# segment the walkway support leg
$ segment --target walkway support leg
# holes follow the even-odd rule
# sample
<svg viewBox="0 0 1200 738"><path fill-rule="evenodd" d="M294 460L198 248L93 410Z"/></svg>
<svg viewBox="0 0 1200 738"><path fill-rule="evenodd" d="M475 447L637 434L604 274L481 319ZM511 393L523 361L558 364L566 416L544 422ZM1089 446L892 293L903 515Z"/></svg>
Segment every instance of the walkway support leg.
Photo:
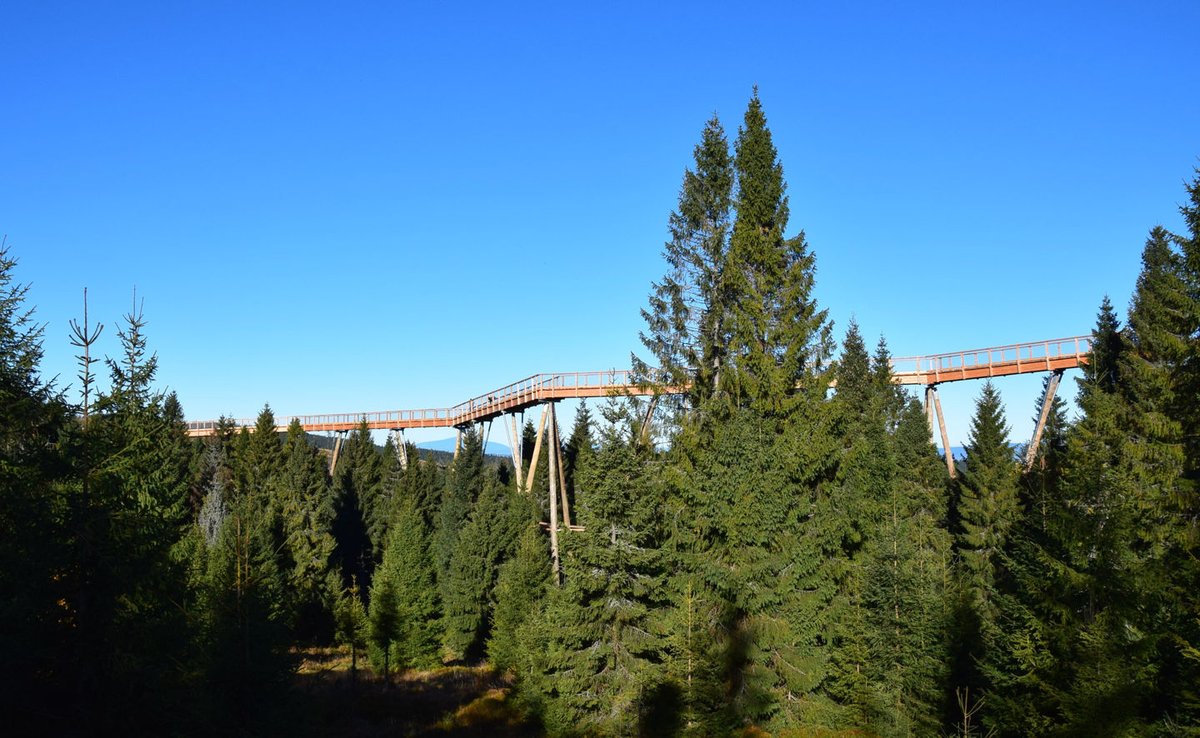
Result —
<svg viewBox="0 0 1200 738"><path fill-rule="evenodd" d="M551 548L551 561L555 584L561 584L560 564L558 542L558 506L557 502L558 484L557 454L551 449L548 455L549 471L549 500L550 512L549 529ZM550 403L549 408L551 431L551 435L554 436L553 403Z"/></svg>
<svg viewBox="0 0 1200 738"><path fill-rule="evenodd" d="M523 460L521 455L520 442L520 437L518 431L516 413L511 415L511 432L510 437L512 461L518 490L524 490L523 473Z"/></svg>
<svg viewBox="0 0 1200 738"><path fill-rule="evenodd" d="M1056 391L1064 370L1060 369L1052 372L1047 384L1039 419L1032 439L1026 451L1025 466L1026 471L1031 469L1035 460L1048 416L1053 405Z"/></svg>
<svg viewBox="0 0 1200 738"><path fill-rule="evenodd" d="M454 449L453 460L457 461L462 444L462 428L456 428L455 446Z"/></svg>
<svg viewBox="0 0 1200 738"><path fill-rule="evenodd" d="M333 451L330 462L330 468L329 468L331 476L335 472L340 452L346 433L343 431L337 431L335 434L335 442Z"/></svg>
<svg viewBox="0 0 1200 738"><path fill-rule="evenodd" d="M927 386L925 396L925 408L930 436L932 439L937 432L933 398L934 390L933 386Z"/></svg>
<svg viewBox="0 0 1200 738"><path fill-rule="evenodd" d="M927 396L932 398L943 446L948 473L949 477L952 479L956 478L956 471L954 462L953 453L949 444L947 428L944 419L940 399L935 386L931 384L927 389Z"/></svg>
<svg viewBox="0 0 1200 738"><path fill-rule="evenodd" d="M524 490L527 494L530 492L535 478L537 465L539 461L543 435L546 426L547 418L547 410L543 409L537 432L533 451L533 455L528 472L525 478L525 485Z"/></svg>
<svg viewBox="0 0 1200 738"><path fill-rule="evenodd" d="M551 438L553 445L550 451L552 456L557 456L557 463L558 483L562 508L562 519L564 530L570 530L570 512L568 494L565 477L565 466L562 453L562 445L555 410L555 403L550 403L550 421L552 429Z"/></svg>
<svg viewBox="0 0 1200 738"><path fill-rule="evenodd" d="M401 469L407 469L409 461L407 450L407 445L403 433L403 429L397 428L391 430L390 434L395 448L395 453Z"/></svg>

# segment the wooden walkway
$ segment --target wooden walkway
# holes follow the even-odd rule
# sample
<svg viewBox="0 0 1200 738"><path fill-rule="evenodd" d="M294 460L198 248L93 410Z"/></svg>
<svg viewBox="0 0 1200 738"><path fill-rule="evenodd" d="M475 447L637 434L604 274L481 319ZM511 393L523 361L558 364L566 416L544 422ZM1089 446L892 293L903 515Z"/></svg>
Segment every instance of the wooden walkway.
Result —
<svg viewBox="0 0 1200 738"><path fill-rule="evenodd" d="M368 428L386 430L459 427L489 420L555 400L653 394L655 390L634 383L630 370L537 374L468 400L453 407L288 416L278 417L279 430L285 430L293 419L298 419L305 430L310 432L354 430L365 420ZM930 386L948 382L1075 368L1086 361L1092 343L1090 335L923 356L893 358L892 364L895 381L900 384ZM216 420L187 422L189 436L209 436L215 434ZM234 419L234 426L254 428L255 419Z"/></svg>

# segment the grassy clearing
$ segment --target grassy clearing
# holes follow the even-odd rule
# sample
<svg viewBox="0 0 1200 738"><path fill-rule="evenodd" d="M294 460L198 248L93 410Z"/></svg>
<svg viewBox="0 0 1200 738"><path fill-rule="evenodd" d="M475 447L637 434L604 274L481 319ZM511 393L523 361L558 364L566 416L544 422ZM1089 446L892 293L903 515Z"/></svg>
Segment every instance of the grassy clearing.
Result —
<svg viewBox="0 0 1200 738"><path fill-rule="evenodd" d="M304 649L298 653L300 664L295 677L297 686L313 716L308 722L314 735L361 738L378 736L461 737L534 738L543 734L537 728L529 725L509 699L511 685L506 678L485 667L447 667L426 671L393 674L389 684L360 661L358 672L351 673L349 652L343 649Z"/></svg>

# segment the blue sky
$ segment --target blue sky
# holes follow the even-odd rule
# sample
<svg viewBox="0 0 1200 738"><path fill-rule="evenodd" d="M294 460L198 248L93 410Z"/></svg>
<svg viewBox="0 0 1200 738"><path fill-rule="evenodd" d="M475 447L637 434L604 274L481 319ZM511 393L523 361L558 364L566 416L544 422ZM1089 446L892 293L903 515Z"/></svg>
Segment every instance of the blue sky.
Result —
<svg viewBox="0 0 1200 738"><path fill-rule="evenodd" d="M891 3L645 4L235 3L9 3L0 8L0 224L46 329L45 373L67 385L74 373L66 321L80 314L82 288L89 287L92 315L107 323L103 350L117 353L115 329L136 285L160 361L160 382L178 392L190 418L253 415L267 401L281 414L446 406L536 372L626 367L650 284L662 274L667 219L703 124L714 111L734 136L753 85L758 84L789 186L792 232L803 228L818 259L817 296L841 332L854 315L871 343L884 333L896 355L931 353L1086 333L1105 292L1123 309L1136 276L1141 246L1152 225L1181 226L1177 209L1200 152L1200 73L1193 44L1200 3ZM1000 380L1015 440L1028 438L1038 377ZM953 444L965 439L977 384L942 389Z"/></svg>

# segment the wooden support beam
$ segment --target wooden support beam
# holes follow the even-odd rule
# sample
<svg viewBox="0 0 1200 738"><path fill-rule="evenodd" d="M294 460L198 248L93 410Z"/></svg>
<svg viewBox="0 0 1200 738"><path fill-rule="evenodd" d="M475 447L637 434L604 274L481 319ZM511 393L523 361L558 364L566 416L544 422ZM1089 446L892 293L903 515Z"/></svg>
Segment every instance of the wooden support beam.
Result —
<svg viewBox="0 0 1200 738"><path fill-rule="evenodd" d="M523 490L524 486L523 479L523 460L521 455L520 442L520 436L518 430L517 416L514 412L511 416L511 432L510 437L511 449L511 453L518 490Z"/></svg>
<svg viewBox="0 0 1200 738"><path fill-rule="evenodd" d="M540 419L531 461L529 470L526 476L524 490L528 494L531 490L536 473L536 469L539 461L543 435L546 426L547 416L547 410L544 408Z"/></svg>
<svg viewBox="0 0 1200 738"><path fill-rule="evenodd" d="M481 461L483 461L487 454L487 445L490 439L490 433L492 426L492 420L484 421L480 420L478 424L478 431L481 437ZM484 422L487 422L487 429L486 434L484 431Z"/></svg>
<svg viewBox="0 0 1200 738"><path fill-rule="evenodd" d="M659 396L656 394L651 397L648 404L647 411L644 417L639 433L639 442L645 444L649 442L649 435L653 413L656 407Z"/></svg>
<svg viewBox="0 0 1200 738"><path fill-rule="evenodd" d="M335 443L330 463L330 472L331 476L335 471L341 448L346 432L342 431L338 431L335 435Z"/></svg>
<svg viewBox="0 0 1200 738"><path fill-rule="evenodd" d="M403 429L393 429L391 432L397 458L402 469L407 469L409 461L406 442L403 433Z"/></svg>
<svg viewBox="0 0 1200 738"><path fill-rule="evenodd" d="M933 396L934 390L932 386L927 386L925 396L925 408L929 430L930 438L934 438L937 432Z"/></svg>
<svg viewBox="0 0 1200 738"><path fill-rule="evenodd" d="M559 486L562 508L562 520L564 529L570 529L570 513L568 493L565 477L565 466L562 453L562 445L555 410L556 403L551 402L550 407L550 421L552 429L551 437L553 445L550 453L557 455L557 466Z"/></svg>
<svg viewBox="0 0 1200 738"><path fill-rule="evenodd" d="M1035 460L1048 416L1054 402L1055 394L1064 370L1060 369L1052 372L1048 382L1038 422L1032 439L1026 451L1025 466L1026 471L1031 469Z"/></svg>
<svg viewBox="0 0 1200 738"><path fill-rule="evenodd" d="M557 502L558 486L557 461L558 455L551 450L548 454L549 472L549 528L551 547L551 561L555 584L561 584L561 578L558 539L558 506ZM550 422L553 436L553 402L549 406Z"/></svg>
<svg viewBox="0 0 1200 738"><path fill-rule="evenodd" d="M461 428L456 428L455 446L454 449L453 460L457 461L462 444L462 432Z"/></svg>
<svg viewBox="0 0 1200 738"><path fill-rule="evenodd" d="M951 479L956 478L956 470L952 451L949 442L947 428L944 419L940 400L935 386L929 385L928 390L932 397L942 441L948 473Z"/></svg>

